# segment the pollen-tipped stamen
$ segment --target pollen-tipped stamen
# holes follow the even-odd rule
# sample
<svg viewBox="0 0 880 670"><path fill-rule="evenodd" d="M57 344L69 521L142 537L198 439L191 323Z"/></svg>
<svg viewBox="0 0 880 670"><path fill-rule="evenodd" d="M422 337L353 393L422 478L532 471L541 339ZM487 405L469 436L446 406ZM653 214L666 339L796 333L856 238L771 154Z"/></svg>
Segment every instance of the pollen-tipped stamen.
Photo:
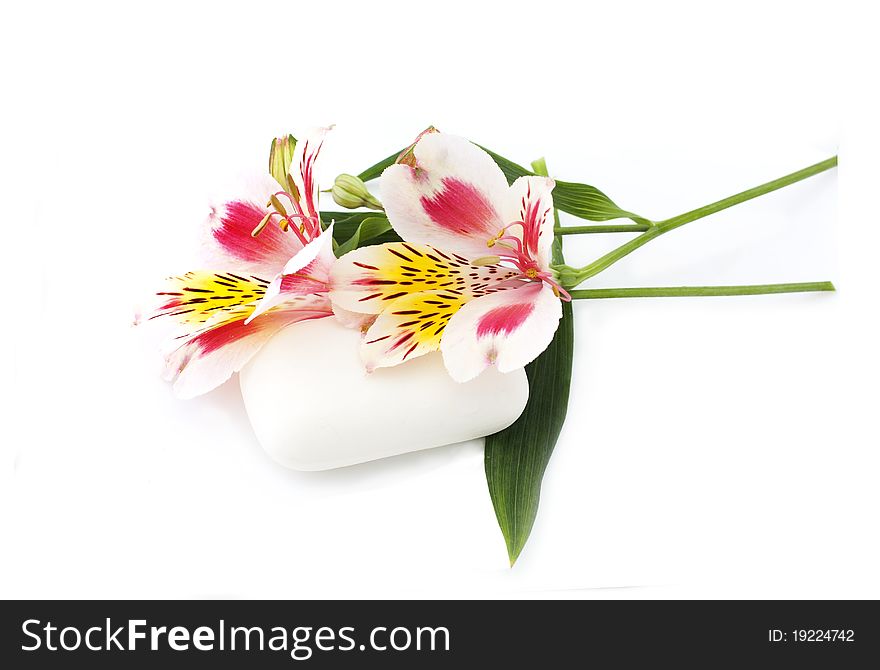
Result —
<svg viewBox="0 0 880 670"><path fill-rule="evenodd" d="M551 273L547 272L543 272L538 275L542 282L550 286L557 297L566 302L570 302L572 299L570 294L553 278Z"/></svg>
<svg viewBox="0 0 880 670"><path fill-rule="evenodd" d="M287 217L288 213L284 206L278 198L278 194L272 194L266 207L270 206L274 207L283 217ZM286 192L282 191L278 193L280 193L289 196Z"/></svg>
<svg viewBox="0 0 880 670"><path fill-rule="evenodd" d="M255 238L263 231L268 224L270 220L273 215L278 215L278 213L273 211L268 211L265 215L257 225L251 232L251 236Z"/></svg>

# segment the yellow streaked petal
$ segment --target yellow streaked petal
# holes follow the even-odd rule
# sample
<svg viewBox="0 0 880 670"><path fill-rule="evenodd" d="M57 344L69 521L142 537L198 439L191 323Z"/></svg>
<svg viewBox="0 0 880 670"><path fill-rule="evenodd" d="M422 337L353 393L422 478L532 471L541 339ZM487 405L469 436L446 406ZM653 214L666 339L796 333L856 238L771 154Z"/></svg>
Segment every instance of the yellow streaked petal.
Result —
<svg viewBox="0 0 880 670"><path fill-rule="evenodd" d="M340 258L331 271L331 301L349 311L377 314L385 310L389 302L411 294L427 291L443 291L466 300L492 292L502 284L518 276L517 271L497 265L474 265L462 256L446 253L430 246L405 243L390 243L357 249Z"/></svg>
<svg viewBox="0 0 880 670"><path fill-rule="evenodd" d="M392 301L380 315L366 333L362 342L361 355L368 370L395 365L405 361L439 349L442 335L450 318L472 297L447 291L423 291L402 296Z"/></svg>
<svg viewBox="0 0 880 670"><path fill-rule="evenodd" d="M158 293L162 303L151 318L171 317L191 334L208 327L215 327L227 321L245 318L252 312L258 302L264 295L268 282L262 278L228 273L213 273L205 271L190 272L178 277L172 277L167 280L166 289Z"/></svg>

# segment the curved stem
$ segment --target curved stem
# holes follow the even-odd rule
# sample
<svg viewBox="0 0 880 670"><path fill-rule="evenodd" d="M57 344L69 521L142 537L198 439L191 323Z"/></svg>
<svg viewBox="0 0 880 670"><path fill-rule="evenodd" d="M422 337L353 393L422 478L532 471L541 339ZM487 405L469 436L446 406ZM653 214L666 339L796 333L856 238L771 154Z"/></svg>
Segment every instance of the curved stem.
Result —
<svg viewBox="0 0 880 670"><path fill-rule="evenodd" d="M798 182L837 166L839 161L836 155L830 158L808 167L785 176L739 193L702 207L693 210L656 224L663 232L667 232L685 224L710 215L730 207Z"/></svg>
<svg viewBox="0 0 880 670"><path fill-rule="evenodd" d="M579 269L564 266L557 269L563 286L569 289L604 270L653 239L683 225L718 212L735 205L766 194L833 168L838 164L837 155L821 162L772 181L663 221L657 222L640 235L617 248L593 262Z"/></svg>
<svg viewBox="0 0 880 670"><path fill-rule="evenodd" d="M837 290L830 281L820 282L792 283L728 286L661 287L635 288L605 288L574 290L569 292L572 299L640 298L653 297L695 297L756 295L785 293L833 291Z"/></svg>

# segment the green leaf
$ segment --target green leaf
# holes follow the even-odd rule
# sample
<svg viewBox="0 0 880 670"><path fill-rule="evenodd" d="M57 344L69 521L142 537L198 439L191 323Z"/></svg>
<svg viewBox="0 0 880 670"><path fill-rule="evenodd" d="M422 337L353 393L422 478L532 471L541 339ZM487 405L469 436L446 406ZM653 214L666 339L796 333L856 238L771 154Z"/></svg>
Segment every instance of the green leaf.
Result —
<svg viewBox="0 0 880 670"><path fill-rule="evenodd" d="M372 217L381 216L374 211L350 212L352 211L321 211L320 215L325 229L331 222L335 221L334 236L341 225L349 225L355 223L355 227L361 223L364 219Z"/></svg>
<svg viewBox="0 0 880 670"><path fill-rule="evenodd" d="M333 221L335 221L333 235L334 239L340 246L344 244L354 236L363 222L368 219L375 218L387 220L387 218L375 212L340 212L321 212L322 222L325 228ZM400 237L391 229L389 224L389 229L373 238L361 238L359 246L364 246L401 241Z"/></svg>
<svg viewBox="0 0 880 670"><path fill-rule="evenodd" d="M393 164L404 149L399 150L401 151L396 152L357 175L362 181L366 182L379 177L386 168Z"/></svg>
<svg viewBox="0 0 880 670"><path fill-rule="evenodd" d="M511 566L515 563L528 539L537 514L543 475L566 417L572 366L574 335L571 303L564 303L562 320L551 344L536 360L526 367L530 390L528 403L523 413L515 423L506 429L486 438L484 462L488 487L498 522L505 539Z"/></svg>
<svg viewBox="0 0 880 670"><path fill-rule="evenodd" d="M553 340L547 349L533 362L525 367L529 383L529 399L523 413L514 424L502 431L486 438L484 464L489 491L498 522L505 540L511 567L515 563L527 541L535 520L539 503L542 479L566 417L569 396L574 344L574 328L571 302L562 302L563 315ZM556 234L552 247L552 263L563 263L562 237ZM546 163L541 158L532 164L538 174L547 175ZM558 225L558 212L554 208L554 218Z"/></svg>
<svg viewBox="0 0 880 670"><path fill-rule="evenodd" d="M365 245L366 242L392 230L391 226L387 218L383 216L372 216L364 219L357 228L352 236L343 244L339 245L336 251L338 257L346 253Z"/></svg>
<svg viewBox="0 0 880 670"><path fill-rule="evenodd" d="M333 238L340 244L348 240L355 232L357 228L364 219L377 216L375 212L321 212L320 213L324 230L334 221L334 225Z"/></svg>
<svg viewBox="0 0 880 670"><path fill-rule="evenodd" d="M477 145L489 154L504 173L508 183L512 183L518 178L524 176L530 176L535 175L535 173L520 165L500 155L481 145Z"/></svg>
<svg viewBox="0 0 880 670"><path fill-rule="evenodd" d="M647 219L620 208L606 195L594 187L586 184L557 180L553 193L554 203L559 209L580 218L593 221L604 221L621 218L628 218L637 223L651 225L651 222Z"/></svg>

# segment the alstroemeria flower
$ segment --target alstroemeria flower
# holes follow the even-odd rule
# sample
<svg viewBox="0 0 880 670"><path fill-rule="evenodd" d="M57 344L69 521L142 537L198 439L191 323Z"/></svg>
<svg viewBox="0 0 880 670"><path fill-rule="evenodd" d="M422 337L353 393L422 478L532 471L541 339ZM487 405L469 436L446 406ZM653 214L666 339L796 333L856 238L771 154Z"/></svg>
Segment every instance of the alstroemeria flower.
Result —
<svg viewBox="0 0 880 670"><path fill-rule="evenodd" d="M174 383L175 392L182 397L193 397L213 389L241 369L266 341L285 326L301 321L329 316L333 313L327 294L330 268L335 260L332 248L332 227L322 232L318 209L318 186L314 176L314 163L320 151L326 128L297 144L293 152L287 190L267 182L258 193L233 200L213 208L209 218L206 251L222 269L192 272L168 279L165 289L158 294L163 300L151 319L162 317L174 320L177 326L166 357L165 378Z"/></svg>
<svg viewBox="0 0 880 670"><path fill-rule="evenodd" d="M363 337L361 354L368 369L394 365L439 348L451 377L467 382L492 364L505 373L532 362L551 342L562 313L560 300L569 298L555 280L550 264L553 237L552 190L556 182L544 177L522 177L509 186L502 171L488 154L462 137L430 132L419 139L407 161L387 167L381 178L381 197L391 225L406 242L360 248L341 257L331 272L331 299L337 308L379 316Z"/></svg>

